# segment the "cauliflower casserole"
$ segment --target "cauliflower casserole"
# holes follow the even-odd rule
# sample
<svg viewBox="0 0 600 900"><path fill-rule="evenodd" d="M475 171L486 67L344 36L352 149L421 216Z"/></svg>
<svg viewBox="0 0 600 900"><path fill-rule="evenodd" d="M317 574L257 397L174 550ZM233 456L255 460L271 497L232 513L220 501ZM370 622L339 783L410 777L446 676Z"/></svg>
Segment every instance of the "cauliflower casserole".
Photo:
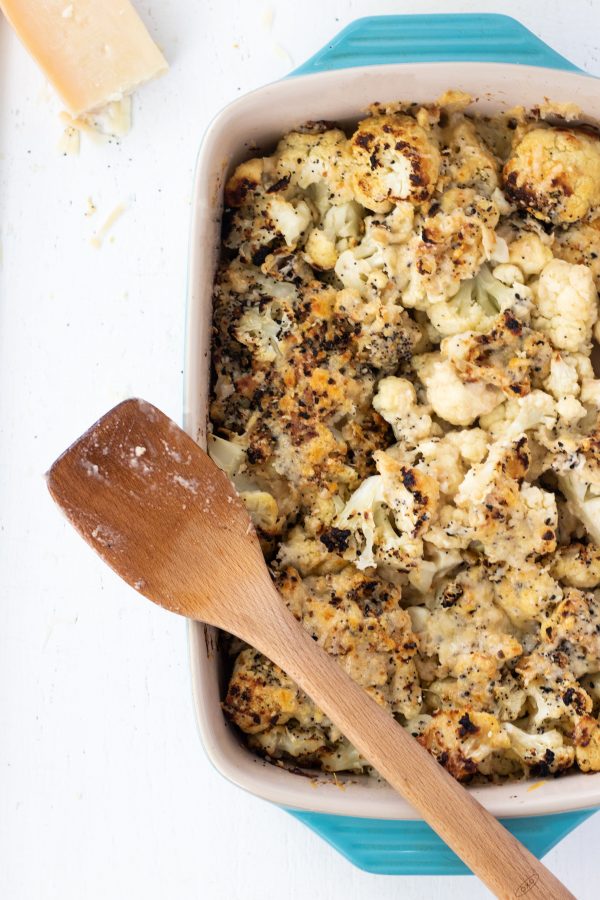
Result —
<svg viewBox="0 0 600 900"><path fill-rule="evenodd" d="M600 771L600 383L592 370L591 353L600 332L597 289L600 284L600 141L591 129L550 124L539 110L516 110L492 118L472 113L467 96L451 91L434 104L375 104L353 130L314 122L284 136L272 154L239 164L226 185L221 259L215 281L209 451L233 481L250 513L278 588L295 617L359 684L461 781L553 776L569 769ZM252 648L233 641L224 709L254 750L277 762L337 772L368 772L368 765L334 725L281 670Z"/></svg>

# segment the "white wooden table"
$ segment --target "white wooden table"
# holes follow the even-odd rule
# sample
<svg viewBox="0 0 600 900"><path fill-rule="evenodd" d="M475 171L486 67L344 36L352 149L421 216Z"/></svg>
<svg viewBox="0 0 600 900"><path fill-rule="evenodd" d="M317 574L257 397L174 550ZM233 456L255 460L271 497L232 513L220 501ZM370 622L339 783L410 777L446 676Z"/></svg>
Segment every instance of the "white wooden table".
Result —
<svg viewBox="0 0 600 900"><path fill-rule="evenodd" d="M237 0L141 0L138 6L172 65L169 76L142 91L135 100L133 132L121 142L98 147L85 140L78 157L58 153L58 107L42 78L4 22L0 22L0 299L0 897L10 900L238 900L357 900L361 898L476 898L488 895L472 878L385 878L360 873L287 814L230 786L208 765L198 740L192 709L184 622L142 602L104 567L62 520L47 496L42 475L56 455L100 414L120 399L138 393L180 418L187 240L192 170L199 141L210 116L239 93L279 77L313 53L349 21L363 14L415 12L415 3L344 0L260 3ZM422 2L417 11L493 11L514 14L560 52L592 73L600 74L600 16L593 0L479 3ZM581 900L598 897L600 819L599 815L583 825L546 858L549 865ZM98 250L89 240L119 203L127 207Z"/></svg>

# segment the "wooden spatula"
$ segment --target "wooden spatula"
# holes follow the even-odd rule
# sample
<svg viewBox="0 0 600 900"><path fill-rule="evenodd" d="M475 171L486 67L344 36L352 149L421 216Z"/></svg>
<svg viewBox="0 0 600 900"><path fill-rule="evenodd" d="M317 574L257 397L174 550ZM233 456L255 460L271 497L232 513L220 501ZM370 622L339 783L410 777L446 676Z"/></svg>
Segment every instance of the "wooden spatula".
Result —
<svg viewBox="0 0 600 900"><path fill-rule="evenodd" d="M217 626L247 641L287 672L340 729L386 780L419 811L425 820L498 897L547 900L573 897L561 883L418 744L388 713L377 705L308 634L289 611L271 581L253 526L232 484L193 440L159 410L144 401L132 399L115 407L69 448L53 465L48 475L49 491L77 530L124 580L146 597L170 611Z"/></svg>

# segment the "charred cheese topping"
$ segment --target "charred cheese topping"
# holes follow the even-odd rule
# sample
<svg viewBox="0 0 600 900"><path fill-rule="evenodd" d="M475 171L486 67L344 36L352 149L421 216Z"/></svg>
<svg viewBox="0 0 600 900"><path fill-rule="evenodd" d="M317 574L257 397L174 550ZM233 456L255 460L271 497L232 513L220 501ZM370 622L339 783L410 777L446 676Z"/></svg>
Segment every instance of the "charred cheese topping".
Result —
<svg viewBox="0 0 600 900"><path fill-rule="evenodd" d="M282 137L271 155L243 161L226 183L221 258L215 281L209 451L233 481L249 511L283 600L310 634L366 691L462 781L551 776L572 768L600 772L600 386L589 359L600 332L596 286L600 277L600 142L592 131L548 124L541 108L489 118L472 112L466 95L451 91L435 104L375 104L353 130L315 122ZM284 673L253 648L231 641L231 668L223 708L255 751L277 762L332 772L368 773L369 767L336 727Z"/></svg>

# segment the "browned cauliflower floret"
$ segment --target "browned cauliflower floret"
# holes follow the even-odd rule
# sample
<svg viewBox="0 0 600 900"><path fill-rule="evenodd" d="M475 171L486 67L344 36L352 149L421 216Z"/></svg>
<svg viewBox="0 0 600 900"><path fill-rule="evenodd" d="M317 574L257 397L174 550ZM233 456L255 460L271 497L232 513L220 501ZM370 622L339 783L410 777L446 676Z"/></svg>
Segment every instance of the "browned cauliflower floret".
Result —
<svg viewBox="0 0 600 900"><path fill-rule="evenodd" d="M573 765L575 755L572 747L564 743L564 736L558 731L553 729L542 733L529 733L510 723L504 723L502 727L504 734L508 737L511 750L524 766L527 774L533 777L546 777L552 774L556 774L569 768Z"/></svg>
<svg viewBox="0 0 600 900"><path fill-rule="evenodd" d="M356 199L366 207L377 212L384 212L390 209L392 203L407 199L416 204L426 201L432 194L438 178L440 166L440 156L438 148L428 133L409 115L378 115L360 121L350 141L353 160L352 183Z"/></svg>
<svg viewBox="0 0 600 900"><path fill-rule="evenodd" d="M401 463L384 452L373 454L379 474L367 478L352 495L335 521L336 528L349 531L350 542L344 556L362 570L380 565L406 572L418 565L423 553L422 537L426 534L437 513L439 489L436 479L422 470Z"/></svg>
<svg viewBox="0 0 600 900"><path fill-rule="evenodd" d="M555 257L575 265L584 265L591 271L597 290L600 291L600 216L589 222L578 223L564 230L555 231L552 252Z"/></svg>
<svg viewBox="0 0 600 900"><path fill-rule="evenodd" d="M600 201L600 143L598 139L580 131L549 128L534 128L527 132L514 149L513 154L504 166L503 175L504 190L509 200L527 210L536 217L554 224L568 224L584 218Z"/></svg>
<svg viewBox="0 0 600 900"><path fill-rule="evenodd" d="M367 216L362 223L363 231L359 241L336 241L336 252L340 250L335 263L335 274L344 287L354 292L357 298L355 305L372 306L375 300L397 303L402 289L406 286L408 279L407 241L413 234L414 208L407 200L396 203L390 214ZM366 307L364 317L369 319L370 311Z"/></svg>
<svg viewBox="0 0 600 900"><path fill-rule="evenodd" d="M471 541L477 541L491 562L506 561L514 565L531 555L552 552L556 547L557 511L554 495L524 481L531 459L527 437L522 437L506 445L500 444L493 445L486 460L468 471L460 487L446 521L441 515L441 522L428 536L429 541L444 546L443 536L450 537L454 534L464 547Z"/></svg>
<svg viewBox="0 0 600 900"><path fill-rule="evenodd" d="M431 416L431 408L425 405L418 404L415 388L408 379L394 376L389 376L380 380L373 401L373 408L392 426L396 439L408 447L414 447L422 440L432 436L434 428Z"/></svg>
<svg viewBox="0 0 600 900"><path fill-rule="evenodd" d="M237 250L243 260L261 265L272 252L281 253L282 247L294 249L304 238L318 217L305 198L299 195L296 187L290 185L289 178L279 178L273 157L250 159L237 167L225 186L224 201L227 212L224 233L224 243L230 250Z"/></svg>
<svg viewBox="0 0 600 900"><path fill-rule="evenodd" d="M420 330L402 307L383 291L377 299L365 300L354 290L343 290L338 292L335 305L335 313L346 319L354 329L353 346L356 360L361 363L366 363L386 374L397 369L399 362L410 357L413 349L420 339L421 335Z"/></svg>
<svg viewBox="0 0 600 900"><path fill-rule="evenodd" d="M297 569L303 576L311 574L327 574L333 572L341 571L347 564L341 555L348 545L349 539L349 531L324 524L319 536L309 535L304 527L298 525L289 530L284 540L280 545L277 557L278 564L283 568L291 566Z"/></svg>
<svg viewBox="0 0 600 900"><path fill-rule="evenodd" d="M404 443L400 442L386 451L386 455L392 457L403 465L413 467L433 478L438 485L439 493L447 500L453 497L458 489L465 473L464 460L456 443L448 435L432 437L421 441L414 447L410 448Z"/></svg>
<svg viewBox="0 0 600 900"><path fill-rule="evenodd" d="M274 167L270 158L255 158L246 161L237 166L225 185L224 202L226 207L237 208L251 204L256 200L258 195L264 194L275 180L270 177L274 172Z"/></svg>
<svg viewBox="0 0 600 900"><path fill-rule="evenodd" d="M528 323L530 318L532 291L523 284L524 277L516 266L504 264L495 267L492 274L487 265L483 264L475 277L463 281L457 293L448 300L431 304L426 311L429 319L441 338L469 331L487 332L492 328L499 313L509 311L522 322Z"/></svg>
<svg viewBox="0 0 600 900"><path fill-rule="evenodd" d="M503 609L515 627L525 630L533 630L549 605L558 602L562 597L562 590L549 573L536 562L526 562L519 566L507 566L499 571L494 579L495 600ZM554 567L551 571L555 574Z"/></svg>
<svg viewBox="0 0 600 900"><path fill-rule="evenodd" d="M482 712L490 712L496 715L502 720L514 720L520 717L526 700L525 693L507 669L500 671L500 664L491 657L483 654L470 654L454 666L454 676L435 680L428 684L423 682L426 705L433 710L442 709L450 707L459 708L467 707Z"/></svg>
<svg viewBox="0 0 600 900"><path fill-rule="evenodd" d="M541 637L560 657L564 655L565 663L577 678L585 674L600 670L600 602L593 593L586 593L571 587L565 593L564 597L551 614L546 617L541 626Z"/></svg>
<svg viewBox="0 0 600 900"><path fill-rule="evenodd" d="M400 590L374 575L366 575L349 566L339 573L302 579L294 569L284 570L277 579L277 585L290 609L322 647L335 658L351 677L361 685L383 706L408 718L420 712L421 692L413 658L416 651L416 644L408 614L400 605Z"/></svg>
<svg viewBox="0 0 600 900"><path fill-rule="evenodd" d="M422 703L418 677L413 658L417 648L409 617L401 607L399 589L373 576L367 577L348 566L341 573L302 579L296 570L289 567L278 574L277 585L284 599L296 617L327 652L334 656L350 676L362 686L382 706L407 718L418 716ZM352 770L361 772L367 764L329 720L284 672L255 650L247 648L237 656L223 708L235 724L250 737L250 746L274 758L291 757L304 764L318 764L327 771Z"/></svg>
<svg viewBox="0 0 600 900"><path fill-rule="evenodd" d="M559 548L552 560L550 572L557 580L569 586L581 589L597 588L600 584L600 547L593 543L584 543L576 541L569 545Z"/></svg>
<svg viewBox="0 0 600 900"><path fill-rule="evenodd" d="M327 729L327 735L320 729L309 729L296 725L292 722L284 726L276 725L263 732L247 735L248 746L273 759L289 759L295 764L312 768L317 767L326 772L345 772L364 773L368 763L348 741L334 728Z"/></svg>
<svg viewBox="0 0 600 900"><path fill-rule="evenodd" d="M456 779L462 782L468 782L478 773L489 773L489 757L498 752L503 752L510 748L510 741L496 717L490 714L462 709L450 709L435 713L418 740Z"/></svg>
<svg viewBox="0 0 600 900"><path fill-rule="evenodd" d="M445 192L438 202L432 203L427 212L419 221L419 230L407 247L407 261L410 265L410 281L402 296L403 305L428 310L432 304L446 301L457 293L463 280L475 277L483 262L491 257L496 246L495 228L500 214L493 202L469 189L453 188Z"/></svg>
<svg viewBox="0 0 600 900"><path fill-rule="evenodd" d="M304 727L320 726L327 722L326 718L282 670L257 651L248 647L240 653L236 660L224 704L225 711L241 730L250 734L264 731L276 724L286 725L292 718Z"/></svg>
<svg viewBox="0 0 600 900"><path fill-rule="evenodd" d="M449 677L462 680L464 689L472 687L482 680L489 684L500 677L499 673L504 666L521 655L523 647L514 635L514 628L501 608L494 603L494 589L483 566L475 566L466 571L462 571L439 589L433 607L411 607L409 611L421 656L438 660L433 674L439 679Z"/></svg>
<svg viewBox="0 0 600 900"><path fill-rule="evenodd" d="M503 396L499 388L483 381L471 380L461 376L451 361L445 358L439 353L429 353L413 357L412 364L426 389L427 400L436 415L453 425L464 426L470 425L478 418L494 410L503 401Z"/></svg>
<svg viewBox="0 0 600 900"><path fill-rule="evenodd" d="M241 651L236 660L223 707L228 716L248 737L249 746L275 759L290 758L304 765L318 765L326 771L350 770L361 772L367 764L331 722L291 680L282 670L255 650L249 648Z"/></svg>
<svg viewBox="0 0 600 900"><path fill-rule="evenodd" d="M353 201L354 195L350 185L348 143L344 132L338 128L308 133L302 132L289 132L279 143L273 156L275 184L289 186L308 192L312 192L312 199L323 214L331 203L336 205Z"/></svg>
<svg viewBox="0 0 600 900"><path fill-rule="evenodd" d="M436 515L440 490L438 479L422 469L406 466L387 453L378 451L374 455L376 465L382 479L384 495L392 510L398 528L409 533L415 538L425 534Z"/></svg>
<svg viewBox="0 0 600 900"><path fill-rule="evenodd" d="M442 356L450 360L466 383L479 382L497 387L510 397L523 396L531 391L532 387L539 387L549 373L552 349L546 337L522 324L510 311L505 311L495 322L491 330L486 333L467 332L463 334L445 338L441 345Z"/></svg>
<svg viewBox="0 0 600 900"><path fill-rule="evenodd" d="M585 772L591 771L596 772L600 771L600 723L595 719L590 716L584 716L579 721L574 729L573 740L575 747L575 755L577 763L580 769Z"/></svg>
<svg viewBox="0 0 600 900"><path fill-rule="evenodd" d="M582 523L588 535L596 544L600 544L600 421L596 420L595 424L587 434L568 432L559 433L548 445L554 452L552 466L558 473L559 486L566 498L569 511Z"/></svg>
<svg viewBox="0 0 600 900"><path fill-rule="evenodd" d="M568 666L569 660L564 650L555 650L552 645L546 645L543 650L537 649L517 662L515 671L526 697L527 731L542 731L548 728L560 728L570 733L581 717L592 712L593 702L590 696L581 686Z"/></svg>
<svg viewBox="0 0 600 900"><path fill-rule="evenodd" d="M474 123L462 115L451 115L449 123L442 132L441 142L444 146L440 182L445 185L451 184L457 187L472 187L480 194L490 197L498 186L500 169L497 159L478 133Z"/></svg>

